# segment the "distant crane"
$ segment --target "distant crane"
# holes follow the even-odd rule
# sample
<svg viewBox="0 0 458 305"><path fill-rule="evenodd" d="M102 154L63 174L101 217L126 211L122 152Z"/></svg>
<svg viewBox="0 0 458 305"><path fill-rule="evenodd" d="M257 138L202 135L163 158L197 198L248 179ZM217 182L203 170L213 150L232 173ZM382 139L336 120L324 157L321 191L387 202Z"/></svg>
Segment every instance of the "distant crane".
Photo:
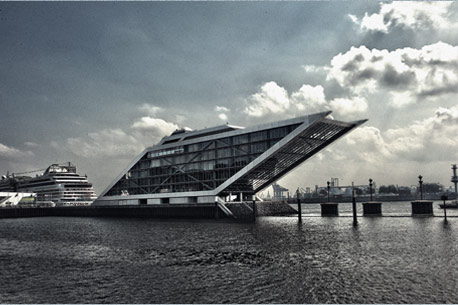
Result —
<svg viewBox="0 0 458 305"><path fill-rule="evenodd" d="M277 200L282 200L286 197L283 194L283 192L288 192L288 189L285 188L276 183L273 183L272 185L274 193L274 194L273 198Z"/></svg>
<svg viewBox="0 0 458 305"><path fill-rule="evenodd" d="M458 180L457 171L456 173L457 167L456 163L455 165L454 163L452 166L453 174L453 176L451 178L451 182L454 183L455 187L455 193L458 193L457 188Z"/></svg>

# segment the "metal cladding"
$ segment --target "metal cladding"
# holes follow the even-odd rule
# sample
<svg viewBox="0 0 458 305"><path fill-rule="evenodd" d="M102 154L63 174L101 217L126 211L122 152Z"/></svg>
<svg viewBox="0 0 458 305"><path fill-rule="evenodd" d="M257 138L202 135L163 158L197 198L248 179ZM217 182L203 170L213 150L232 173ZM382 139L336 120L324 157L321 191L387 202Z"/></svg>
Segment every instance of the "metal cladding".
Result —
<svg viewBox="0 0 458 305"><path fill-rule="evenodd" d="M267 187L297 166L354 128L365 122L366 120L348 123L327 118L331 111L281 121L254 126L248 128L226 125L195 131L185 129L174 132L171 136L165 137L156 145L145 149L107 188L97 200L107 202L111 200L138 200L138 205L154 199L204 197L226 196L232 193L254 194ZM153 203L169 203L168 200Z"/></svg>

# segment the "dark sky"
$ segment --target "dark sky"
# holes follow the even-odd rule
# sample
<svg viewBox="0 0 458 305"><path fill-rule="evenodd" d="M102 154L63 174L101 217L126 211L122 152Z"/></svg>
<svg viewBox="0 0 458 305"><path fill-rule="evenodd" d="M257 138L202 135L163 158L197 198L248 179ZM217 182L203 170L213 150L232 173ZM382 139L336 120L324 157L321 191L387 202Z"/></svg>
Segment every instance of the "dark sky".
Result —
<svg viewBox="0 0 458 305"><path fill-rule="evenodd" d="M99 193L144 147L152 145L176 126L188 126L195 129L228 123L244 126L260 122L277 120L335 107L335 117L346 120L369 117L367 126L379 130L380 138L371 130L357 134L370 150L400 145L388 130L402 127L405 135L415 122L434 118L439 107L450 109L453 122L453 89L424 100L416 99L401 107L394 101L401 94L418 91L417 85L425 80L422 73L431 73L430 79L443 77L439 86L435 81L432 90L444 90L445 85L454 86L453 69L437 74L430 72L438 67L421 68L412 64L406 72L394 64L394 73L389 74L391 54L407 47L417 50L440 41L452 47L456 46L456 5L445 2L436 6L446 7L448 12L427 8L415 7L413 19L401 8L368 1L334 2L0 2L0 168L2 172L17 172L47 167L52 162L74 161L81 173L87 173ZM337 77L337 55L361 52L361 45L370 50L385 50L383 67L369 66L370 61L359 61L361 66L346 64L360 71L339 70L347 79ZM347 179L358 179L354 170L332 170L319 157L301 170L312 173L317 179L307 178L301 186L318 184L332 175ZM404 174L397 176L395 183L410 184L410 173L424 164L426 173L439 165L431 158L422 159L417 156L406 159ZM289 101L276 111L249 113L247 107L254 104L262 108L267 99L273 103L282 103L273 91L276 87L283 88ZM443 173L431 172L437 181L447 183L449 163L456 163L456 155L440 158ZM361 167L364 160L334 152L328 159L338 165L342 158ZM400 149L388 152L378 161L393 167ZM409 85L389 86L396 83L402 73L417 73ZM388 182L387 171L365 171L364 175L373 175L375 180ZM374 21L376 17L387 22L384 29ZM294 173L285 183L292 189ZM300 88L303 107L297 105ZM322 87L324 97L320 97L316 89ZM226 107L228 111L216 110L215 106ZM446 67L452 67L455 62L453 57ZM351 145L350 139L337 146ZM373 15L372 23L364 19ZM262 86L274 82L269 88ZM369 168L372 160L363 168Z"/></svg>

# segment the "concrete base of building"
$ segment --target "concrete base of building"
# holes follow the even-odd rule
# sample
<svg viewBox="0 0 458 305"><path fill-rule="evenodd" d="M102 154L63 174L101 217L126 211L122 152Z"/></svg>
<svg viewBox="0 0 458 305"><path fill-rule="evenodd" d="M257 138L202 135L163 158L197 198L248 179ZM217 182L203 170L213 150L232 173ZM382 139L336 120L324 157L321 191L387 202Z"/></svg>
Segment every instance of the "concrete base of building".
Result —
<svg viewBox="0 0 458 305"><path fill-rule="evenodd" d="M382 203L380 202L368 201L370 202L364 202L362 203L363 207L363 215L366 216L378 216L382 215Z"/></svg>
<svg viewBox="0 0 458 305"><path fill-rule="evenodd" d="M215 203L210 204L190 205L192 204L170 205L144 206L134 205L136 206L89 206L67 207L25 208L0 208L0 218L44 217L50 216L67 217L121 217L144 218L172 218L195 219L205 219L224 218L225 214L221 212Z"/></svg>
<svg viewBox="0 0 458 305"><path fill-rule="evenodd" d="M324 216L338 216L338 203L332 202L328 202L326 203L322 203L320 204L321 208L321 215Z"/></svg>
<svg viewBox="0 0 458 305"><path fill-rule="evenodd" d="M433 215L433 203L432 201L424 200L417 200L411 202L412 208L412 215L423 216L428 216Z"/></svg>
<svg viewBox="0 0 458 305"><path fill-rule="evenodd" d="M155 205L172 204L176 205L191 204L211 204L215 202L215 196L189 196L173 197L165 195L163 197L155 198L135 198L133 199L127 196L123 198L110 199L100 198L94 201L93 206L116 206L149 205Z"/></svg>

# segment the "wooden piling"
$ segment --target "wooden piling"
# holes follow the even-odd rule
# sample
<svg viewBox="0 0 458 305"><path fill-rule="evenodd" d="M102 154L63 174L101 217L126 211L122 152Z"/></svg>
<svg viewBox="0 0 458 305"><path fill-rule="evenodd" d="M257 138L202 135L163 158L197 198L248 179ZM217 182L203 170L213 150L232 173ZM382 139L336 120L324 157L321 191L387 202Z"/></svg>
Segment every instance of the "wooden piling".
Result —
<svg viewBox="0 0 458 305"><path fill-rule="evenodd" d="M298 213L298 221L300 222L302 221L302 217L301 204L300 199L299 192L297 193L297 197Z"/></svg>

